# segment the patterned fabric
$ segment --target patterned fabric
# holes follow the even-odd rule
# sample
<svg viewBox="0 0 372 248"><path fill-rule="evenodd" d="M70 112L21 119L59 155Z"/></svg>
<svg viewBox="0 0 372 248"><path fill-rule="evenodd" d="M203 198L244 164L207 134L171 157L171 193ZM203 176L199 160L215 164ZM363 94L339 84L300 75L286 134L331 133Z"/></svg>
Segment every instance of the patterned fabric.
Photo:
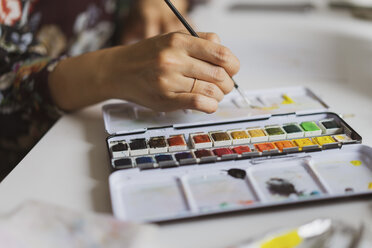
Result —
<svg viewBox="0 0 372 248"><path fill-rule="evenodd" d="M52 70L57 61L66 56L74 56L102 48L110 44L113 36L115 19L118 1L114 0L72 0L62 1L40 0L0 0L0 148L0 180L30 149L53 124L59 117L61 113L53 103L50 97L47 85L48 72ZM120 6L128 8L128 1L121 1Z"/></svg>
<svg viewBox="0 0 372 248"><path fill-rule="evenodd" d="M128 13L132 0L67 0L63 1L53 0L0 0L0 181L24 156L41 137L55 122L62 113L53 103L47 85L49 73L61 59L67 56L74 56L84 53L97 50L112 44L119 36L117 31L121 29L123 23L118 21L123 19ZM190 0L190 7L196 2L203 2L203 0Z"/></svg>
<svg viewBox="0 0 372 248"><path fill-rule="evenodd" d="M73 56L100 49L106 46L112 45L113 41L119 37L118 32L122 27L122 22L117 21L123 19L128 12L132 0L67 0L63 1L53 0L0 0L0 181L23 157L60 116L62 112L56 108L50 96L47 84L48 74L60 60L67 56ZM191 5L202 0L190 0Z"/></svg>

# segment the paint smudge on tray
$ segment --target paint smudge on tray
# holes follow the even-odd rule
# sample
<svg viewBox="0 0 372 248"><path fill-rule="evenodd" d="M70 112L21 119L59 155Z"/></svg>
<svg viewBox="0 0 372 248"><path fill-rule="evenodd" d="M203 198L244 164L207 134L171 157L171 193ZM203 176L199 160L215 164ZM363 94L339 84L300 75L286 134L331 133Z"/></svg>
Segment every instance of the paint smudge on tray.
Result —
<svg viewBox="0 0 372 248"><path fill-rule="evenodd" d="M363 164L362 163L360 160L354 160L349 162L351 163L351 164L355 166L359 166Z"/></svg>
<svg viewBox="0 0 372 248"><path fill-rule="evenodd" d="M271 194L274 194L288 197L293 194L298 195L298 193L295 187L292 183L285 179L279 178L270 178L266 183L269 190Z"/></svg>
<svg viewBox="0 0 372 248"><path fill-rule="evenodd" d="M354 192L354 189L350 187L346 188L345 189L346 194L347 193Z"/></svg>
<svg viewBox="0 0 372 248"><path fill-rule="evenodd" d="M371 190L372 190L372 183L371 181L368 185L368 189Z"/></svg>
<svg viewBox="0 0 372 248"><path fill-rule="evenodd" d="M241 169L236 169L232 168L234 169L230 169L226 172L228 172L228 175L232 176L232 177L240 179L244 179L246 176L246 171L245 171Z"/></svg>
<svg viewBox="0 0 372 248"><path fill-rule="evenodd" d="M282 96L283 100L282 103L283 105L290 104L294 104L295 102L293 99L286 94L283 94Z"/></svg>
<svg viewBox="0 0 372 248"><path fill-rule="evenodd" d="M310 191L306 193L306 189L305 191L300 191L296 189L295 185L288 180L287 179L277 178L270 178L266 183L267 187L269 191L272 195L277 195L287 197L296 196L298 197L315 196L322 194L317 190Z"/></svg>

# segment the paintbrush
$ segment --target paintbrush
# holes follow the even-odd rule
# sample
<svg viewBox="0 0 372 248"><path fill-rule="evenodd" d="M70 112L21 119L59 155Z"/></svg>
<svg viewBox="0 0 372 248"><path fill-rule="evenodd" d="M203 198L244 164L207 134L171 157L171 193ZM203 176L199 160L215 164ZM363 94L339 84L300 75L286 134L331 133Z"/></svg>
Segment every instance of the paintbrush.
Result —
<svg viewBox="0 0 372 248"><path fill-rule="evenodd" d="M164 0L169 7L172 11L185 27L189 32L192 36L199 38L200 38L198 34L197 34L191 26L176 8L171 2L170 0ZM255 106L252 106L250 101L242 90L232 77L231 78L232 80L235 88L243 99L246 104L252 108Z"/></svg>

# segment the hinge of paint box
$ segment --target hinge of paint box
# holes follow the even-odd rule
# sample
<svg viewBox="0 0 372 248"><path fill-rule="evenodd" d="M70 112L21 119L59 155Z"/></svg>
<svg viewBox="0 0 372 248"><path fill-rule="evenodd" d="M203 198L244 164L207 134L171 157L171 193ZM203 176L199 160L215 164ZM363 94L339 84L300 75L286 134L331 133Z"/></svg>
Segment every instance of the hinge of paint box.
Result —
<svg viewBox="0 0 372 248"><path fill-rule="evenodd" d="M305 155L302 153L299 154L291 155L290 156L286 155L277 156L267 157L263 157L255 158L251 159L250 163L254 165L257 164L270 162L274 160L285 161L295 160L304 159L309 159L312 157L309 155Z"/></svg>
<svg viewBox="0 0 372 248"><path fill-rule="evenodd" d="M143 129L128 130L115 132L113 135L117 135L130 134L136 134L145 133L147 130L147 128L141 128Z"/></svg>
<svg viewBox="0 0 372 248"><path fill-rule="evenodd" d="M272 117L277 116L285 116L292 115L296 115L296 112L292 112L288 113L283 113L273 114L271 115Z"/></svg>
<svg viewBox="0 0 372 248"><path fill-rule="evenodd" d="M303 110L297 111L294 113L298 116L310 114L316 114L326 112L329 110L326 108L320 108L322 109L318 109L314 110L315 109L309 110Z"/></svg>
<svg viewBox="0 0 372 248"><path fill-rule="evenodd" d="M194 127L208 126L225 124L234 123L244 122L249 121L255 121L268 119L273 115L269 114L265 114L267 115L251 116L244 118L238 118L226 120L216 120L212 122L210 121L205 121L193 123L188 123L174 124L172 128L179 129Z"/></svg>
<svg viewBox="0 0 372 248"><path fill-rule="evenodd" d="M174 126L157 126L155 127L151 127L138 129L132 130L120 131L113 134L115 135L132 134L139 134L144 133L150 130L157 130L169 128L171 128Z"/></svg>

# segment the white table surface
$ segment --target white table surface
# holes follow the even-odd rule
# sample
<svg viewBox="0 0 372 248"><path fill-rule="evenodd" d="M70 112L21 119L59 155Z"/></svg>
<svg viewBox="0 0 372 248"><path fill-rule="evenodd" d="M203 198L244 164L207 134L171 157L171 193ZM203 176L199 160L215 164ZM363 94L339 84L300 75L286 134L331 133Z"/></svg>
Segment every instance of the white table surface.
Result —
<svg viewBox="0 0 372 248"><path fill-rule="evenodd" d="M236 79L246 89L302 85L309 87L317 93L331 106L334 111L345 115L346 121L362 135L364 144L372 145L372 23L354 20L343 14L331 14L324 11L314 14L271 14L270 16L258 13L232 13L227 11L225 6L233 1L216 1L208 6L198 8L193 15L194 21L200 30L213 30L221 35L223 43L228 45L241 59L242 68ZM26 200L33 199L45 201L81 211L111 213L108 180L109 173L108 154L105 145L106 135L101 114L102 103L69 115L62 117L16 168L0 185L0 213L5 213ZM344 220L354 224L364 221L371 231L372 217L372 199L348 201L289 208L276 209L167 224L160 226L159 239L163 247L225 247L260 233L277 228L300 224L321 217L328 217Z"/></svg>

